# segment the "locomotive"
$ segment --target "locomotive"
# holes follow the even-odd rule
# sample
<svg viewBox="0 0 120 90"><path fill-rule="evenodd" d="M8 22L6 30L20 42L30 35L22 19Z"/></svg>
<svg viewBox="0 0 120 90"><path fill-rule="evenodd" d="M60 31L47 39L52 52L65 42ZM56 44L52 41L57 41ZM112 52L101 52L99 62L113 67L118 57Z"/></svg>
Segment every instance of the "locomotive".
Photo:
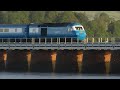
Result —
<svg viewBox="0 0 120 90"><path fill-rule="evenodd" d="M83 40L86 38L86 31L85 31L83 26L79 23L71 22L73 23L50 23L36 24L30 23L32 24L0 24L0 38L59 38L57 37L61 38L65 38L63 37L70 38L75 37L82 41Z"/></svg>

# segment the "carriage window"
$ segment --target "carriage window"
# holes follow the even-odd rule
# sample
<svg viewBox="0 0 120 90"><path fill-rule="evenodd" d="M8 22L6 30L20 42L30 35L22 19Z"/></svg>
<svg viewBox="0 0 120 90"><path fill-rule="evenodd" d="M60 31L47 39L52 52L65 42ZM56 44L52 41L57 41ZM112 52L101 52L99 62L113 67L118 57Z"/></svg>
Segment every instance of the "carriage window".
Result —
<svg viewBox="0 0 120 90"><path fill-rule="evenodd" d="M0 32L3 32L3 29L0 29Z"/></svg>
<svg viewBox="0 0 120 90"><path fill-rule="evenodd" d="M15 32L17 32L17 28L16 27Z"/></svg>
<svg viewBox="0 0 120 90"><path fill-rule="evenodd" d="M33 30L33 33L37 32L36 31L35 27Z"/></svg>
<svg viewBox="0 0 120 90"><path fill-rule="evenodd" d="M9 32L9 29L4 29L4 32Z"/></svg>

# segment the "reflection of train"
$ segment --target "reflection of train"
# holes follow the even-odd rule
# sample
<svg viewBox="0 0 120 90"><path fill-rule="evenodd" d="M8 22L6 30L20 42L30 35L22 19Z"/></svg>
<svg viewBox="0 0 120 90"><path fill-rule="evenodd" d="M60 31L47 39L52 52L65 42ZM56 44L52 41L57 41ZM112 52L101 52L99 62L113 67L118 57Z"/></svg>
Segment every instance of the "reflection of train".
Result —
<svg viewBox="0 0 120 90"><path fill-rule="evenodd" d="M86 37L86 33L83 26L81 24L77 23L46 23L42 24L1 24L0 27L0 38L46 38L44 37L49 38L50 36L50 38L54 37L53 38L59 37L61 38L65 37L67 38L67 37L71 38L72 37L76 37L80 40L84 40Z"/></svg>

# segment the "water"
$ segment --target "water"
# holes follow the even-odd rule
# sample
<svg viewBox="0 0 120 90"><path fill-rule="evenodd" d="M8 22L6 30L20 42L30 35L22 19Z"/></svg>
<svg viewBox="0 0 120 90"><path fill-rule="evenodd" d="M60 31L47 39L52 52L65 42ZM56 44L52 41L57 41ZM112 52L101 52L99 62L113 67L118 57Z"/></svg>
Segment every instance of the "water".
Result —
<svg viewBox="0 0 120 90"><path fill-rule="evenodd" d="M118 75L106 75L102 74L104 75L100 74L102 75L98 74L99 75L95 74L80 74L68 73L70 74L66 73L61 73L63 74L57 73L21 73L15 72L17 73L13 72L0 72L0 79L120 79L120 76Z"/></svg>

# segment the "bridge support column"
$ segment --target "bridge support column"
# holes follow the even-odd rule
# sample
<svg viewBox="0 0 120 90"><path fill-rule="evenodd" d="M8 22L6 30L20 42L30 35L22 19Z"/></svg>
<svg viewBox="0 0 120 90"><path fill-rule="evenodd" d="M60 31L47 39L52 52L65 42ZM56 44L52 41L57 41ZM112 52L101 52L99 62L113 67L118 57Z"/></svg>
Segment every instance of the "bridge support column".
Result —
<svg viewBox="0 0 120 90"><path fill-rule="evenodd" d="M32 44L35 44L35 38L32 38Z"/></svg>
<svg viewBox="0 0 120 90"><path fill-rule="evenodd" d="M100 42L102 42L102 37L101 40Z"/></svg>
<svg viewBox="0 0 120 90"><path fill-rule="evenodd" d="M30 70L31 58L31 51L29 50L28 49L27 53L26 57L27 55L28 67L28 73Z"/></svg>
<svg viewBox="0 0 120 90"><path fill-rule="evenodd" d="M88 38L86 38L86 43L88 43Z"/></svg>
<svg viewBox="0 0 120 90"><path fill-rule="evenodd" d="M88 43L88 39L87 37L84 41L83 39L84 44L87 43Z"/></svg>
<svg viewBox="0 0 120 90"><path fill-rule="evenodd" d="M98 38L98 42L100 43L100 38Z"/></svg>
<svg viewBox="0 0 120 90"><path fill-rule="evenodd" d="M108 38L106 38L106 42L109 42Z"/></svg>
<svg viewBox="0 0 120 90"><path fill-rule="evenodd" d="M111 42L115 43L113 42L115 42L115 38L113 37L111 37Z"/></svg>
<svg viewBox="0 0 120 90"><path fill-rule="evenodd" d="M81 51L77 51L77 60L79 73L81 73L82 69L82 65L83 57L83 52Z"/></svg>
<svg viewBox="0 0 120 90"><path fill-rule="evenodd" d="M54 51L51 52L51 56L52 64L53 72L55 72L56 59L57 53Z"/></svg>
<svg viewBox="0 0 120 90"><path fill-rule="evenodd" d="M92 38L92 43L94 43L94 38Z"/></svg>
<svg viewBox="0 0 120 90"><path fill-rule="evenodd" d="M106 69L106 74L109 74L110 70L110 66L111 56L111 52L109 51L105 51L104 56L105 67Z"/></svg>
<svg viewBox="0 0 120 90"><path fill-rule="evenodd" d="M5 70L7 66L7 53L5 49L3 52L3 58L5 66Z"/></svg>

